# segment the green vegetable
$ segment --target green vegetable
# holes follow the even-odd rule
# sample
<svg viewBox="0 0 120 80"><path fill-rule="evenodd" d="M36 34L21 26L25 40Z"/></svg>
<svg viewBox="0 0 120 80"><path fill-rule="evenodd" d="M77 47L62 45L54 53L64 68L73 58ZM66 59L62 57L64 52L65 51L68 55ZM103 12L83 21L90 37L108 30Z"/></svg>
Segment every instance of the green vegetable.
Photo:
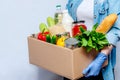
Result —
<svg viewBox="0 0 120 80"><path fill-rule="evenodd" d="M51 37L49 33L47 36L46 34L46 42L51 43Z"/></svg>
<svg viewBox="0 0 120 80"><path fill-rule="evenodd" d="M56 41L57 39L55 35L53 35L51 41L52 44L56 44Z"/></svg>
<svg viewBox="0 0 120 80"><path fill-rule="evenodd" d="M55 24L55 22L53 18L51 17L47 17L47 23L49 27L56 25Z"/></svg>
<svg viewBox="0 0 120 80"><path fill-rule="evenodd" d="M46 42L54 44L56 44L57 37L55 36L57 35L50 36L52 35L48 34L46 36Z"/></svg>
<svg viewBox="0 0 120 80"><path fill-rule="evenodd" d="M44 23L40 23L39 28L41 33L42 32L47 32L48 30L47 25Z"/></svg>
<svg viewBox="0 0 120 80"><path fill-rule="evenodd" d="M108 41L105 36L105 34L101 33L95 31L98 25L99 24L95 24L92 29L93 30L89 31L85 30L80 27L80 29L82 33L81 35L77 35L75 38L78 40L79 40L78 46L81 47L85 47L87 50L87 52L91 51L93 49L98 50L96 51L100 50L105 46L109 45Z"/></svg>

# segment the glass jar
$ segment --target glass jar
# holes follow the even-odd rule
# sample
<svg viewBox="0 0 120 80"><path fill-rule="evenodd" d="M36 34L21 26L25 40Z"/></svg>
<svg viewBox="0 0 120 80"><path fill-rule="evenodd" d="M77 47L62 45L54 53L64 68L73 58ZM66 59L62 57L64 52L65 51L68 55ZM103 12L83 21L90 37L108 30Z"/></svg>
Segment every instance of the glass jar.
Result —
<svg viewBox="0 0 120 80"><path fill-rule="evenodd" d="M73 24L72 31L72 36L75 37L77 35L81 34L80 27L81 27L86 30L87 30L87 28L85 24L84 25L85 21L83 20L79 21L76 21L71 24Z"/></svg>

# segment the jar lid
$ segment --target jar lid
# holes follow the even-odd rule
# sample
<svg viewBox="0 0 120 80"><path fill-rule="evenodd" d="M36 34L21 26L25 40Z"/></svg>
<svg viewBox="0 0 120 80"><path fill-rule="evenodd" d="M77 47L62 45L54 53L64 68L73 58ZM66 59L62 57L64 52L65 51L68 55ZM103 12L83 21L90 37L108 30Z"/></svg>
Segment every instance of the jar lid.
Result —
<svg viewBox="0 0 120 80"><path fill-rule="evenodd" d="M85 20L82 20L78 21L74 21L73 24L80 23L85 23Z"/></svg>

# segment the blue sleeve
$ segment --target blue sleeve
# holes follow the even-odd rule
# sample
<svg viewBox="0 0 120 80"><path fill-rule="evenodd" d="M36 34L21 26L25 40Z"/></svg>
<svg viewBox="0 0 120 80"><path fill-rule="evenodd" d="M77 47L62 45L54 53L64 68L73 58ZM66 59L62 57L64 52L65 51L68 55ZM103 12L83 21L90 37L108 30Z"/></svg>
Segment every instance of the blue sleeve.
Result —
<svg viewBox="0 0 120 80"><path fill-rule="evenodd" d="M74 0L68 0L68 3L66 4L66 8L73 19L72 12L72 7L73 3L71 2Z"/></svg>
<svg viewBox="0 0 120 80"><path fill-rule="evenodd" d="M116 44L120 39L120 14L118 16L118 17L117 21L115 23L107 34L107 36L106 36L110 44L114 44L112 45L116 46ZM108 0L109 4L109 7L108 14L114 13L118 14L119 13L120 13L120 1L116 0Z"/></svg>
<svg viewBox="0 0 120 80"><path fill-rule="evenodd" d="M108 32L106 37L107 37L108 42L113 45L116 46L116 44L120 39L120 29L115 28L115 25L114 28L113 28Z"/></svg>
<svg viewBox="0 0 120 80"><path fill-rule="evenodd" d="M71 4L73 0L68 0L67 4L66 5L66 9L70 9L71 5Z"/></svg>

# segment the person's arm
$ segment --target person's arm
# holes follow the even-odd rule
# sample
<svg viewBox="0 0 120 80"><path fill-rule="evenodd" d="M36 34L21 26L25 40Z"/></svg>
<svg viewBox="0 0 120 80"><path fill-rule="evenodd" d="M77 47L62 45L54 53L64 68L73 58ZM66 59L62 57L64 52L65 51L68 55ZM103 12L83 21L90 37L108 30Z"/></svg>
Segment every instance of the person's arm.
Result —
<svg viewBox="0 0 120 80"><path fill-rule="evenodd" d="M117 45L115 44L119 41L120 37L120 29L118 28L112 27L114 28L110 31L109 32L107 35L107 38L110 44L112 44L112 45L105 47L102 49L95 59L96 60L92 60L94 61L90 63L87 68L83 70L83 75L84 73L85 77L93 76L97 76L99 73L101 69L103 64L107 58L109 54L110 54L113 47ZM117 31L114 31L115 30Z"/></svg>
<svg viewBox="0 0 120 80"><path fill-rule="evenodd" d="M92 61L94 62L91 62L88 66L88 67L83 70L83 74L87 77L91 76L95 76L98 75L101 69L104 62L107 58L107 57L110 53L113 47L115 47L117 42L120 41L120 1L116 0L108 0L109 6L108 14L114 13L118 14L118 18L114 25L112 27L107 34L106 37L109 43L113 45L103 48L96 58L94 58L96 59ZM114 5L114 9L113 7Z"/></svg>
<svg viewBox="0 0 120 80"><path fill-rule="evenodd" d="M108 0L109 5L108 14L114 13L118 15L117 21L115 23L107 34L106 36L110 44L114 45L115 47L116 45L116 44L120 39L120 1L116 0Z"/></svg>

